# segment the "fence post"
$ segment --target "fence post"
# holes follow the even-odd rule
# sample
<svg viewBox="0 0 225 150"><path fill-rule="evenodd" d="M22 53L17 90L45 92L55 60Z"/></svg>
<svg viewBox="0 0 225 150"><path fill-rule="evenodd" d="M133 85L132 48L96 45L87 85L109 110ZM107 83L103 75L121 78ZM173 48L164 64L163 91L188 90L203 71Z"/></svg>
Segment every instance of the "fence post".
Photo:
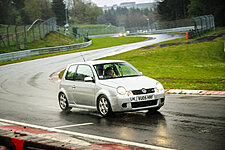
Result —
<svg viewBox="0 0 225 150"><path fill-rule="evenodd" d="M16 41L16 45L18 45L18 39L17 30L17 26L16 24L15 29Z"/></svg>
<svg viewBox="0 0 225 150"><path fill-rule="evenodd" d="M42 39L41 36L40 23L38 26L39 31L39 35L40 39Z"/></svg>
<svg viewBox="0 0 225 150"><path fill-rule="evenodd" d="M206 30L210 29L208 27L208 20L207 16L204 16L204 17L206 21Z"/></svg>
<svg viewBox="0 0 225 150"><path fill-rule="evenodd" d="M7 30L7 34L8 46L10 46L9 34L9 30L8 29L10 25L8 25Z"/></svg>
<svg viewBox="0 0 225 150"><path fill-rule="evenodd" d="M48 31L47 32L51 31L50 30L50 22L48 22Z"/></svg>
<svg viewBox="0 0 225 150"><path fill-rule="evenodd" d="M24 46L26 43L26 25L24 25Z"/></svg>
<svg viewBox="0 0 225 150"><path fill-rule="evenodd" d="M212 15L213 28L214 31L215 29L215 27L214 16Z"/></svg>
<svg viewBox="0 0 225 150"><path fill-rule="evenodd" d="M33 40L34 41L35 40L34 29L34 25L32 28Z"/></svg>

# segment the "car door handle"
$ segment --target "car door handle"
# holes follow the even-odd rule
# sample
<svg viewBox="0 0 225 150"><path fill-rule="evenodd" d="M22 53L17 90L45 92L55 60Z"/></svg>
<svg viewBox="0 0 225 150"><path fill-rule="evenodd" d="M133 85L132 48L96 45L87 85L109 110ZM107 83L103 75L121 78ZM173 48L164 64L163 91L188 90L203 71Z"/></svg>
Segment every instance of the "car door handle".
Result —
<svg viewBox="0 0 225 150"><path fill-rule="evenodd" d="M73 89L77 87L75 86L74 84L72 87Z"/></svg>

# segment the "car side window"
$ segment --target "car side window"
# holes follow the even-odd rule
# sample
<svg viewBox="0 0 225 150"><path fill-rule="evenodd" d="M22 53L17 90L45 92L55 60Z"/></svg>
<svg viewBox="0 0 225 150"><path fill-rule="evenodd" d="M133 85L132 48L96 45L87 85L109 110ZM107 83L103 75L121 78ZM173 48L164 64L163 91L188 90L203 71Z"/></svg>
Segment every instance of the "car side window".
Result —
<svg viewBox="0 0 225 150"><path fill-rule="evenodd" d="M74 80L75 78L75 73L77 65L72 65L74 66L70 66L66 74L65 79L68 80Z"/></svg>
<svg viewBox="0 0 225 150"><path fill-rule="evenodd" d="M86 65L79 65L76 73L75 80L82 81L84 81L84 78L87 77L93 77L91 78L95 77L93 75L92 68L91 70L90 66Z"/></svg>

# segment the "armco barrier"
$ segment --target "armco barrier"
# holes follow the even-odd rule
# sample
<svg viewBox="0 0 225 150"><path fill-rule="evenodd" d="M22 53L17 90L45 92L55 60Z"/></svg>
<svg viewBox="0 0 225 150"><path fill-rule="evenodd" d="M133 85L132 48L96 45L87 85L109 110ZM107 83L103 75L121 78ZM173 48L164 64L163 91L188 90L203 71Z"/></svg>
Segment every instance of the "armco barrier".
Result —
<svg viewBox="0 0 225 150"><path fill-rule="evenodd" d="M77 49L86 47L92 44L92 40L90 40L90 41L78 44L69 45L63 46L53 47L41 48L37 49L27 50L16 52L1 54L0 55L0 62L15 60L23 58L25 58L38 55L49 54L59 52L68 51Z"/></svg>

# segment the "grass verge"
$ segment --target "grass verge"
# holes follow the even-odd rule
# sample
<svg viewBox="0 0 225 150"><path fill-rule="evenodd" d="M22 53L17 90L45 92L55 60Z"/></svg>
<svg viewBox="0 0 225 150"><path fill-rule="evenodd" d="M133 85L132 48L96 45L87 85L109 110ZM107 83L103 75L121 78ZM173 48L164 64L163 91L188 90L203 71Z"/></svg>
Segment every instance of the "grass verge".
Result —
<svg viewBox="0 0 225 150"><path fill-rule="evenodd" d="M145 37L99 37L97 38L92 38L92 40L93 44L91 46L84 48L76 50L69 51L65 52L55 53L51 54L41 55L25 58L17 60L10 61L4 62L0 62L0 65L4 65L14 63L26 61L42 58L53 56L65 54L77 52L91 50L96 49L109 47L121 45L126 44L138 42L148 39ZM59 40L55 40L56 43L62 39L57 39ZM74 44L73 42L72 44Z"/></svg>
<svg viewBox="0 0 225 150"><path fill-rule="evenodd" d="M127 61L136 67L140 71L145 75L153 78L159 80L163 84L165 88L170 89L175 89L212 90L225 90L225 60L224 45L225 35L224 35L211 41L204 42L204 41L197 43L184 44L162 47L159 46L166 43L188 42L200 39L196 38L191 40L187 40L184 38L177 39L157 44L155 44L155 47L146 47L124 53L113 56L107 57L101 59L122 60ZM225 32L225 28L220 28L199 38L214 36Z"/></svg>
<svg viewBox="0 0 225 150"><path fill-rule="evenodd" d="M43 39L44 40L38 40L31 42L27 43L24 50L33 49L48 47L51 47L65 45L69 45L79 43L75 38L66 36L63 35L55 32L50 32L50 33L46 35ZM20 47L17 45L13 46L5 47L0 47L0 54L4 53L8 53L12 52L21 51Z"/></svg>

